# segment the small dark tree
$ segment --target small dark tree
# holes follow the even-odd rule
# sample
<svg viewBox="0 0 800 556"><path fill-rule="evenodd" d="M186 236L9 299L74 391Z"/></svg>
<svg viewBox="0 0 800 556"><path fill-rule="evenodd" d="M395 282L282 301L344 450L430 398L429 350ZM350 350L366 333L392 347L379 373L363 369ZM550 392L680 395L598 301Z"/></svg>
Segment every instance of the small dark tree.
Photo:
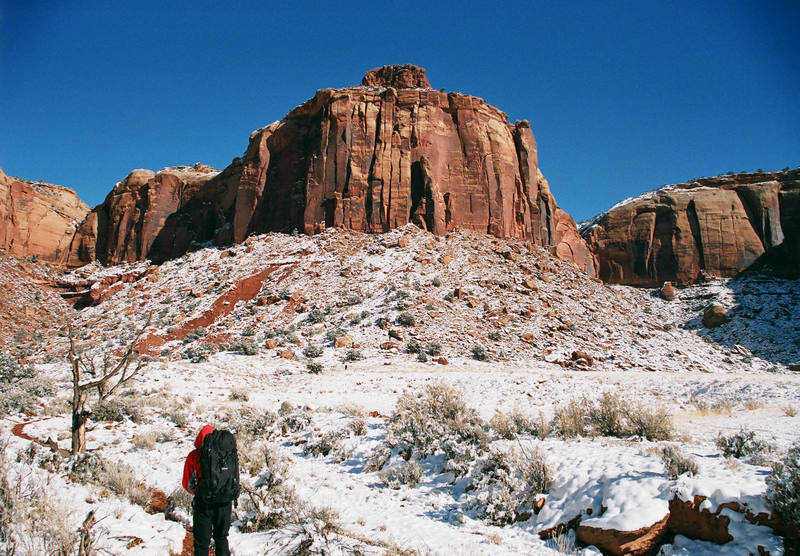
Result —
<svg viewBox="0 0 800 556"><path fill-rule="evenodd" d="M91 414L91 410L87 410L86 406L91 390L96 389L99 400L103 401L110 397L117 389L139 373L148 363L139 357L137 345L140 338L151 322L152 312L143 327L141 327L127 346L123 355L119 357L115 357L107 352L103 353L101 365L97 363L94 353L90 350L79 351L75 344L75 336L72 326L68 326L69 348L68 359L71 363L73 391L72 404L72 434L71 453L75 454L86 450L86 423ZM93 379L87 382L81 382L82 373L90 375Z"/></svg>

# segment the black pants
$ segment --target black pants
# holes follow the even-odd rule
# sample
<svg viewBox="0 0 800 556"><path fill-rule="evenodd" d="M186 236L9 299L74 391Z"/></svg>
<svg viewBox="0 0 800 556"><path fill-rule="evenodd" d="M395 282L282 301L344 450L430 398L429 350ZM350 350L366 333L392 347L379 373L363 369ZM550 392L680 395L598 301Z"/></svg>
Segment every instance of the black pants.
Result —
<svg viewBox="0 0 800 556"><path fill-rule="evenodd" d="M213 535L215 546L215 556L230 556L227 537L231 521L231 502L218 505L206 505L195 499L193 506L193 522L194 552L195 556L208 556L210 541Z"/></svg>

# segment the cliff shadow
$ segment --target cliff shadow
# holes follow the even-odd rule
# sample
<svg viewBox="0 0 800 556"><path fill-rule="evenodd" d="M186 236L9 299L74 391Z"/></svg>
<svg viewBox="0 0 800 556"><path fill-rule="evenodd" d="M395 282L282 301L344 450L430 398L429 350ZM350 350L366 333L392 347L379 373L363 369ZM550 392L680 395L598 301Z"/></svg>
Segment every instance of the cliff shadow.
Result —
<svg viewBox="0 0 800 556"><path fill-rule="evenodd" d="M730 357L739 357L745 361L754 356L772 363L787 365L800 363L800 279L793 279L752 271L747 271L723 284L716 281L692 287L690 295L680 295L684 302L692 303L691 310L696 316L682 325L685 329L696 330L698 335L712 342L728 347L733 353ZM703 325L702 318L703 310L709 305L725 298L734 302L727 310L726 323L710 328Z"/></svg>

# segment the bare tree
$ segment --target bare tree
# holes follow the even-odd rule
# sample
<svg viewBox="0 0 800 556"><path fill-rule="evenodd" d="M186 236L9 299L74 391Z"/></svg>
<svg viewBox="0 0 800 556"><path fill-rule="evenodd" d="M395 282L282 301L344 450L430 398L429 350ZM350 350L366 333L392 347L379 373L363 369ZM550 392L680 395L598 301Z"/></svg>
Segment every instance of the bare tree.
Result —
<svg viewBox="0 0 800 556"><path fill-rule="evenodd" d="M71 453L75 454L86 450L86 423L92 412L86 406L91 390L96 389L100 401L107 399L122 385L126 383L135 376L146 366L147 362L139 357L137 345L140 338L151 322L152 312L146 322L126 347L123 355L115 357L107 352L103 354L102 363L98 365L95 360L95 354L88 351L79 352L75 344L75 335L71 324L68 328L69 346L68 358L71 364L73 389L72 406L72 434ZM81 382L81 373L89 374L94 379L87 382Z"/></svg>

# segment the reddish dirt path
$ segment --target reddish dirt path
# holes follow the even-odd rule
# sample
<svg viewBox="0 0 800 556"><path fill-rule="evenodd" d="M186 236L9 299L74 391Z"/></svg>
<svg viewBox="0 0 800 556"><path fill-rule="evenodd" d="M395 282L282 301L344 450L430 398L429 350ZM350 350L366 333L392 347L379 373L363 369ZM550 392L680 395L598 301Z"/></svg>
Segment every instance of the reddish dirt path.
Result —
<svg viewBox="0 0 800 556"><path fill-rule="evenodd" d="M201 315L190 320L183 322L168 334L161 336L149 334L141 339L137 347L143 352L155 354L160 346L169 341L182 339L190 332L195 330L199 327L206 327L216 321L220 316L230 313L234 308L237 302L242 300L247 301L254 299L260 291L264 281L271 273L287 264L297 264L295 263L284 263L282 264L274 264L252 275L241 280L230 290L224 293L214 301L211 307Z"/></svg>
<svg viewBox="0 0 800 556"><path fill-rule="evenodd" d="M183 541L182 550L180 556L193 556L194 552L193 547L193 533L187 530ZM213 546L209 550L209 556L215 556L215 552Z"/></svg>
<svg viewBox="0 0 800 556"><path fill-rule="evenodd" d="M37 422L54 418L56 416L48 416L46 417L40 417L32 419L15 424L12 428L12 434L22 439L38 443L39 444L46 445L47 443L37 439L31 436L24 432L24 428L28 425Z"/></svg>

